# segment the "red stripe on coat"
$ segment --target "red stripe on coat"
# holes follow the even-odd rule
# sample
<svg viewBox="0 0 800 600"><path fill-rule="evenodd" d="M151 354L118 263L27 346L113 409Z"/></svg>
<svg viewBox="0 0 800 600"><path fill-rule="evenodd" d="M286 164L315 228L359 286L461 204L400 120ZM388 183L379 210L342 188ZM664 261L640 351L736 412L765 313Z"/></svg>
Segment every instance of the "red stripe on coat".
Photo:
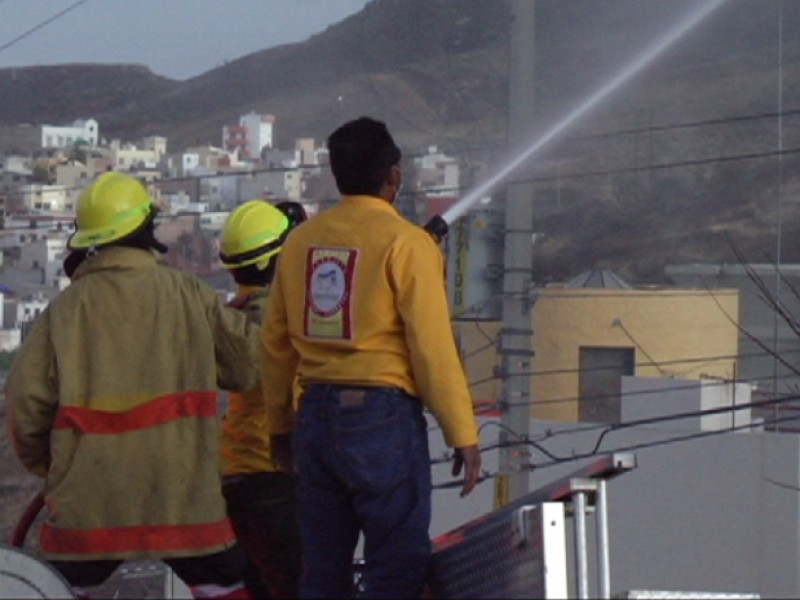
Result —
<svg viewBox="0 0 800 600"><path fill-rule="evenodd" d="M54 429L73 429L82 433L101 434L115 434L144 429L186 417L215 417L217 413L217 395L215 391L196 391L172 394L158 398L126 411L121 412L97 410L84 407L63 406L59 408L54 425Z"/></svg>
<svg viewBox="0 0 800 600"><path fill-rule="evenodd" d="M229 519L224 519L216 523L185 525L149 525L87 529L67 529L57 528L45 522L41 527L40 544L43 551L55 554L105 554L138 551L179 551L205 548L233 543L235 538Z"/></svg>

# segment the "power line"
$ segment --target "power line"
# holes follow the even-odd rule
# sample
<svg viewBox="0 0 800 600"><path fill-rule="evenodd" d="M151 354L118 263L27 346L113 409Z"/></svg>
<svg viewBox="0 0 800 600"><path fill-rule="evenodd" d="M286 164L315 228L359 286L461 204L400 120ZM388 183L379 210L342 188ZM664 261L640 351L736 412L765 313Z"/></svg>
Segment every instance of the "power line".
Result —
<svg viewBox="0 0 800 600"><path fill-rule="evenodd" d="M576 403L582 400L587 401L600 401L606 399L614 399L626 397L652 394L654 398L656 394L662 395L667 392L676 392L696 389L700 383L699 380L686 385L639 390L617 394L602 395L584 399L576 397L513 403L516 406L539 406L568 403ZM784 396L784 397L720 407L715 409L707 409L713 412L733 412L745 409L791 402L799 398L798 396ZM572 430L564 430L553 433L548 432L540 441L569 433L588 431L609 428L609 423L592 423ZM674 413L670 415L649 418L654 423L664 420L671 420L687 418L693 416L702 416L711 412L694 411L690 413ZM474 405L475 410L484 410L494 408L505 408L512 403L499 401L487 406L483 405ZM728 385L732 383L747 383L761 378L754 378L747 380L738 380L734 382L720 381L712 385ZM479 432L486 426L494 426L503 428L504 426L494 421L488 421L479 427ZM428 428L429 432L440 430L440 426L436 425ZM793 377L793 373L777 377L781 379ZM515 434L518 439L524 439L521 435ZM659 402L665 402L664 398L659 398ZM526 435L524 444L529 441Z"/></svg>
<svg viewBox="0 0 800 600"><path fill-rule="evenodd" d="M795 116L800 115L800 109L793 109L789 110L760 113L749 115L744 115L682 123L652 126L637 128L623 129L612 132L606 132L581 136L569 136L565 139L580 140L585 140L636 134L669 131L716 125L720 125L758 120L770 118L780 118L784 116Z"/></svg>
<svg viewBox="0 0 800 600"><path fill-rule="evenodd" d="M68 13L89 1L90 0L79 0L68 7L48 18L21 34L11 40L0 46L0 52L1 52L11 47L17 43L28 37L40 29L62 17Z"/></svg>
<svg viewBox="0 0 800 600"><path fill-rule="evenodd" d="M598 442L592 452L574 453L569 456L558 456L545 449L539 443L528 440L498 444L481 448L481 452L512 446L528 445L539 451L550 460L542 462L529 464L528 468L532 470L550 467L570 462L575 462L594 457L608 455L619 452L626 452L670 445L687 441L732 433L739 431L773 425L790 421L800 421L800 414L786 417L782 417L720 429L696 432L688 434L674 436L663 439L617 447L608 450L600 451ZM461 487L464 483L455 479L447 482L433 485L433 489L448 489ZM482 482L496 477L498 473L492 474L485 470L478 482ZM438 464L451 461L452 457L445 459L438 459L432 464ZM769 483L783 487L793 487L770 481ZM777 401L771 400L761 402L765 404ZM709 414L704 411L695 411L699 413ZM680 418L676 415L669 419ZM790 399L798 399L797 396Z"/></svg>
<svg viewBox="0 0 800 600"><path fill-rule="evenodd" d="M742 354L720 355L711 355L699 357L677 359L654 362L634 362L634 368L651 367L658 368L667 366L700 363L720 362L726 360L737 360L772 356L772 352L768 350ZM616 366L617 365L600 365L583 369L577 368L569 368L527 372L515 374L519 376L542 377L557 375L565 375L603 371ZM469 383L471 388L503 377L499 374ZM781 354L795 354L800 352L800 348L786 351Z"/></svg>
<svg viewBox="0 0 800 600"><path fill-rule="evenodd" d="M631 396L638 397L652 395L660 395L670 392L678 392L696 389L702 382L706 382L710 380L683 380L691 382L685 384L629 391L611 394L604 394L587 397L574 396L543 400L537 400L522 402L497 401L488 405L480 405L475 407L480 410L505 409L510 406L534 406L539 407L566 404L576 404L580 402L600 402L604 400L613 400L625 398ZM755 382L768 377L752 377L744 379L711 381L705 385L718 386L727 386L732 384L749 383ZM796 377L794 373L779 375L778 379L784 380Z"/></svg>
<svg viewBox="0 0 800 600"><path fill-rule="evenodd" d="M560 174L556 176L539 176L509 180L506 184L542 183L646 171L697 166L719 163L725 163L800 154L800 147L778 151L772 151L684 161L668 162L640 166L565 174ZM314 165L301 165L293 167L268 167L244 171L226 172L166 178L158 178L148 183L155 186L185 181L188 182L197 180L230 177L246 177L262 173L281 172L290 172L302 170L313 170L327 168L328 164L318 164ZM400 194L405 197L447 193L456 195L466 190L466 186L455 186L448 188L434 187L408 191ZM64 186L62 190L66 192L80 190L86 186ZM42 194L41 190L33 193Z"/></svg>

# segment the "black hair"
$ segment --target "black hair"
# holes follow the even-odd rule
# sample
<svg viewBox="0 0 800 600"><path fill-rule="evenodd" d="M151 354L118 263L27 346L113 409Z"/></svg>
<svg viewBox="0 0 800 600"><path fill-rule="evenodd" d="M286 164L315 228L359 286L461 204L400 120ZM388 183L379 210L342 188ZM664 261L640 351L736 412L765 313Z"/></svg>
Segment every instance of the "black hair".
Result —
<svg viewBox="0 0 800 600"><path fill-rule="evenodd" d="M342 125L329 136L327 141L331 169L340 193L347 195L361 194L377 195L388 177L391 168L400 162L401 154L384 122L367 117L362 117Z"/></svg>
<svg viewBox="0 0 800 600"><path fill-rule="evenodd" d="M229 270L235 282L240 285L254 286L263 287L271 283L274 277L276 262L273 257L270 261L265 269L259 269L256 264L252 264Z"/></svg>
<svg viewBox="0 0 800 600"><path fill-rule="evenodd" d="M283 201L276 204L275 207L285 214L289 220L289 230L290 230L301 223L307 220L307 214L302 204L297 202L289 201Z"/></svg>
<svg viewBox="0 0 800 600"><path fill-rule="evenodd" d="M235 282L240 285L258 286L262 287L268 285L273 281L277 262L278 255L273 255L265 269L260 269L254 264L230 270ZM284 238L295 227L308 219L307 214L301 203L288 201L277 203L274 207L280 210L287 216L290 225L284 234Z"/></svg>
<svg viewBox="0 0 800 600"><path fill-rule="evenodd" d="M62 266L65 275L71 279L74 273L80 265L86 258L88 253L88 249L83 248L79 249L71 250L66 256L63 261Z"/></svg>

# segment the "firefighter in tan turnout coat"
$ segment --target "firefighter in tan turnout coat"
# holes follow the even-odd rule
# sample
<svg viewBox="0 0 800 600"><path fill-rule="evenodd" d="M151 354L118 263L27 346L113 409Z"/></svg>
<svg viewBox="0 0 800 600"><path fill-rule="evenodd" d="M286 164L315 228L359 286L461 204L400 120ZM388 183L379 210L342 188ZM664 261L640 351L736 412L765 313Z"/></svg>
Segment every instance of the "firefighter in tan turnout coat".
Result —
<svg viewBox="0 0 800 600"><path fill-rule="evenodd" d="M198 596L225 595L241 587L242 557L229 522L221 489L217 413L217 388L246 391L257 382L257 328L241 312L225 307L216 292L197 278L158 263L156 253L167 250L154 236L155 205L141 182L120 173L101 174L78 198L76 231L68 242L69 249L87 254L73 274L73 283L55 298L38 318L22 345L8 377L6 389L11 437L19 459L31 472L44 478L47 519L41 530L41 551L74 586L100 585L124 559L163 558Z"/></svg>

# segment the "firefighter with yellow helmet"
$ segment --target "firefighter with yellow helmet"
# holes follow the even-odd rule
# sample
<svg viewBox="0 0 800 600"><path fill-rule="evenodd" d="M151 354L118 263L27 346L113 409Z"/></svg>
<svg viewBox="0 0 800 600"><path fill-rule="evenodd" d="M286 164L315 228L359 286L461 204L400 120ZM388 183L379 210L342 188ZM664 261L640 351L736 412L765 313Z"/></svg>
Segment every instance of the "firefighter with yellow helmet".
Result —
<svg viewBox="0 0 800 600"><path fill-rule="evenodd" d="M301 569L300 543L296 520L293 475L282 471L269 445L266 408L263 402L260 385L245 394L230 393L228 409L222 423L221 445L222 455L223 492L228 504L228 512L238 538L250 561L245 579L252 596L262 598L290 598L298 596L298 585ZM295 225L307 219L301 203L287 202L274 206L263 200L250 200L232 211L222 229L220 240L220 259L237 284L237 294L229 304L243 311L256 323L261 323L264 304L274 275L277 260L287 234Z"/></svg>
<svg viewBox="0 0 800 600"><path fill-rule="evenodd" d="M220 479L217 389L250 390L257 382L258 329L243 314L225 307L215 291L197 278L159 263L156 255L168 249L155 238L156 206L141 181L117 172L105 172L83 191L77 202L76 229L67 247L86 256L72 273L72 283L48 304L23 342L8 377L6 391L11 436L17 456L28 470L44 479L44 494L48 515L40 534L40 550L74 587L98 586L125 560L148 558L165 560L198 596L217 597L243 588L244 557L227 516Z"/></svg>

